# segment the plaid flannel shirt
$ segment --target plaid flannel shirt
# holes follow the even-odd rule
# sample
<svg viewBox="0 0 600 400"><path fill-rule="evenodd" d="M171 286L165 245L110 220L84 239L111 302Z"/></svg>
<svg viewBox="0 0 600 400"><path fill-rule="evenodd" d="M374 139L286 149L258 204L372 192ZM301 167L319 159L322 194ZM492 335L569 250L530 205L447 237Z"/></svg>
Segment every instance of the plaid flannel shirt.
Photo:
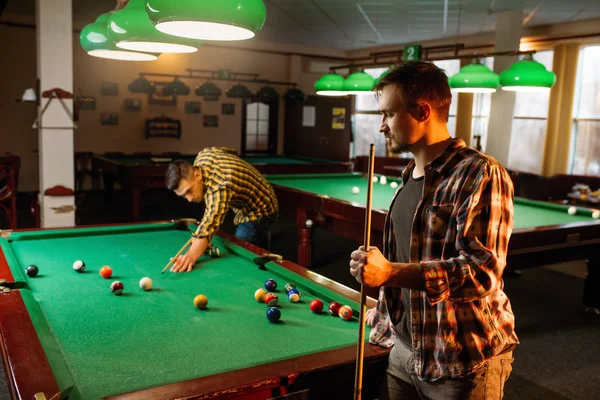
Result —
<svg viewBox="0 0 600 400"><path fill-rule="evenodd" d="M514 330L514 317L509 300L503 290L502 274L505 267L509 239L513 226L513 184L505 169L494 159L466 146L462 139L455 139L449 147L425 167L425 178L423 196L417 207L411 234L410 262L421 264L426 291L410 290L410 310L404 310L400 287L381 287L374 321L370 335L370 342L389 347L393 345L393 328L399 321L402 314L408 311L411 325L413 359L411 367L421 380L433 381L442 378L459 378L475 370L488 359L519 342ZM393 225L389 212L385 220L383 253L393 263L396 257ZM403 172L404 182L415 167L412 161Z"/></svg>
<svg viewBox="0 0 600 400"><path fill-rule="evenodd" d="M194 236L200 238L206 238L210 241L222 223L230 208L235 212L234 223L237 224L259 220L264 217L274 216L278 211L278 202L272 187L260 173L250 164L239 157L234 149L229 148L209 147L198 153L193 165L201 170L204 184L204 201L206 209Z"/></svg>

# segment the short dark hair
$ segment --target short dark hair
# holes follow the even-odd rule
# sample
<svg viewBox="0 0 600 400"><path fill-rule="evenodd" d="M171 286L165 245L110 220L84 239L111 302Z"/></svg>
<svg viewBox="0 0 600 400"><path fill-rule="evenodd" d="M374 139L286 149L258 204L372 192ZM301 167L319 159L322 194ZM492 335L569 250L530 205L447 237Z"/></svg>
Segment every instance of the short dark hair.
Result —
<svg viewBox="0 0 600 400"><path fill-rule="evenodd" d="M374 87L376 95L386 86L391 85L397 85L402 93L403 99L409 109L412 110L416 107L419 100L427 101L432 107L440 120L444 122L448 122L451 99L451 93L447 77L443 70L432 63L423 61L409 61L385 74Z"/></svg>
<svg viewBox="0 0 600 400"><path fill-rule="evenodd" d="M193 167L190 163L184 160L178 160L169 164L165 175L166 187L170 190L176 190L179 186L181 179L188 177Z"/></svg>

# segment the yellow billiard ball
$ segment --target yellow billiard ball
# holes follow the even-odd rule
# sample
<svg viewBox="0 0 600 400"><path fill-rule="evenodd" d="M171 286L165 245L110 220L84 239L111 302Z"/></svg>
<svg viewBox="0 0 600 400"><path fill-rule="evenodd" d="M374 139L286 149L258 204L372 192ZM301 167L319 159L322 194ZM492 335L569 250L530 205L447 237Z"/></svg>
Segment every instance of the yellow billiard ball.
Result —
<svg viewBox="0 0 600 400"><path fill-rule="evenodd" d="M265 289L261 288L260 288L256 290L255 295L254 295L257 302L262 303L264 302L267 292Z"/></svg>
<svg viewBox="0 0 600 400"><path fill-rule="evenodd" d="M200 294L201 295L197 295L194 299L194 304L196 308L201 309L205 309L207 306L208 302L208 298L204 295Z"/></svg>

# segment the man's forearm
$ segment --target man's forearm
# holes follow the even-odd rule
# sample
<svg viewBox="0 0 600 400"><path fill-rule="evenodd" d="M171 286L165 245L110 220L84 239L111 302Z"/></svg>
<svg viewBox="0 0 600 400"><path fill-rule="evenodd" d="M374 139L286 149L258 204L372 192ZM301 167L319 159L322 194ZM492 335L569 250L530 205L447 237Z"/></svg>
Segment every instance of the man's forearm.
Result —
<svg viewBox="0 0 600 400"><path fill-rule="evenodd" d="M391 263L391 274L385 286L391 286L422 291L425 291L425 284L420 263Z"/></svg>

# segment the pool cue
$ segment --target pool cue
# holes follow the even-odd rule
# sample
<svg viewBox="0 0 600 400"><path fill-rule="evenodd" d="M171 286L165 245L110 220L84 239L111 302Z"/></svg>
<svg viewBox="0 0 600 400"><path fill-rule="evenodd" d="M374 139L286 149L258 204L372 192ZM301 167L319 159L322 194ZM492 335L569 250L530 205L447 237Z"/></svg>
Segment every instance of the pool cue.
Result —
<svg viewBox="0 0 600 400"><path fill-rule="evenodd" d="M173 263L187 248L191 243L193 239L193 237L189 239L179 251L169 262L164 268L161 273L164 273Z"/></svg>
<svg viewBox="0 0 600 400"><path fill-rule="evenodd" d="M362 396L363 362L364 354L365 315L366 313L366 293L364 283L361 283L359 319L359 328L356 363L355 376L354 400L361 400ZM370 147L368 177L367 199L366 208L364 234L364 245L365 251L369 252L370 242L371 218L373 181L374 159L374 151L375 145L371 143Z"/></svg>

